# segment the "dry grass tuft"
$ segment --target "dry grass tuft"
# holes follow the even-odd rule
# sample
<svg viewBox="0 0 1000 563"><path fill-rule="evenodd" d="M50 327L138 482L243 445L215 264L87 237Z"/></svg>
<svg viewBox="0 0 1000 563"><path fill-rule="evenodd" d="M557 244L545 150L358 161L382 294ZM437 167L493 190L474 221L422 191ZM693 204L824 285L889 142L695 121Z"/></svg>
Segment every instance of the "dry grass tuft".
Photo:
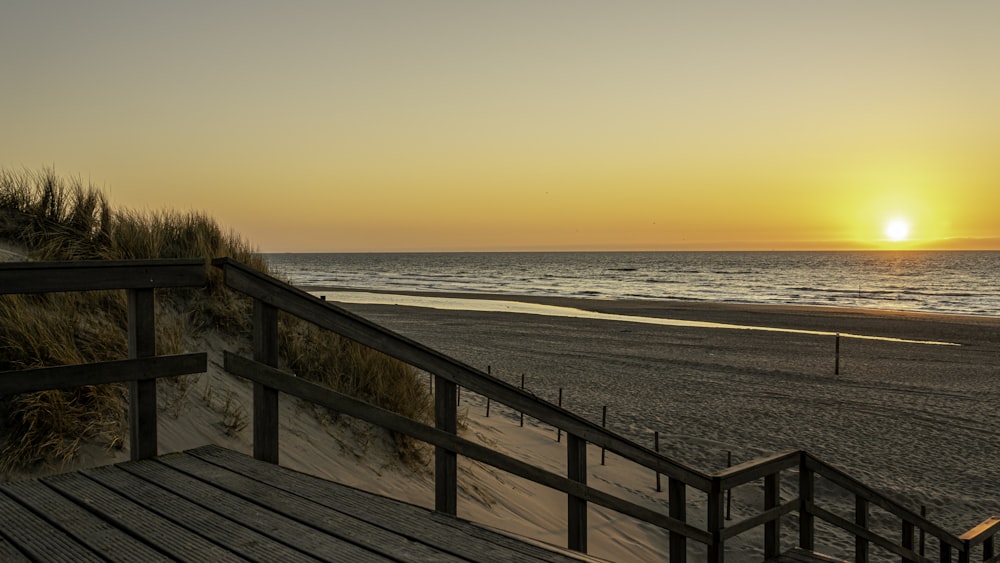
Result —
<svg viewBox="0 0 1000 563"><path fill-rule="evenodd" d="M77 179L66 181L50 170L14 172L0 168L0 239L18 243L37 260L92 260L178 258L204 258L210 280L205 290L164 290L157 293L157 353L183 352L184 337L208 329L244 335L249 331L250 301L224 288L221 272L209 265L214 258L227 256L267 273L266 260L238 234L222 230L215 221L203 213L163 211L145 213L111 208L103 193ZM90 292L75 294L0 296L0 371L118 359L127 357L125 298L122 292ZM0 471L72 459L83 441L99 439L110 447L121 447L124 441L126 398L123 386L85 386L71 391L50 391L0 398ZM289 366L301 376L324 384L424 422L430 419L430 399L413 368L296 319L282 321L281 348ZM245 412L230 400L221 424L236 433L247 425ZM420 450L407 439L397 438L402 459L417 460Z"/></svg>

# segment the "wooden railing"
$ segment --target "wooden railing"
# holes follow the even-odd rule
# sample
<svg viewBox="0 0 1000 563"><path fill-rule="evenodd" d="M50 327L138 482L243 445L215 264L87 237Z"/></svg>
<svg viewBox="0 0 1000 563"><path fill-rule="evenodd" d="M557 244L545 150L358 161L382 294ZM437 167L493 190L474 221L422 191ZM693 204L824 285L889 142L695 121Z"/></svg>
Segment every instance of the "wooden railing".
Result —
<svg viewBox="0 0 1000 563"><path fill-rule="evenodd" d="M994 551L994 538L1000 529L1000 518L993 518L957 537L837 469L802 451L785 452L710 474L690 468L474 368L227 258L213 263L224 272L226 285L253 298L253 359L226 352L224 360L225 370L254 382L253 446L255 458L277 463L279 450L277 409L279 393L286 393L428 443L435 447L435 510L453 515L457 513L457 456L461 455L567 494L568 546L577 551L587 551L587 504L594 503L660 527L669 535L669 561L686 562L688 539L706 546L708 561L724 562L726 541L763 525L765 559L782 554L781 518L798 514L799 548L814 551L817 518L855 537L855 561L867 562L871 543L901 557L902 561L930 561L914 547L917 529L938 541L940 561L970 562L974 551L985 562L1000 562ZM76 366L62 366L0 373L0 395L45 389L114 382L130 382L130 434L132 459L156 456L155 378L206 371L206 353L155 357L154 289L205 285L204 261L96 262L0 264L0 294L125 289L128 294L129 359ZM435 425L429 426L278 370L278 310L357 341L435 375ZM567 472L562 476L457 436L457 386L469 389L567 432ZM590 443L668 477L668 514L587 486L586 447ZM725 520L725 498L728 491L755 481L763 481L764 500L760 513L735 523ZM854 520L846 519L823 507L814 491L819 477L855 495ZM900 519L899 540L876 533L869 525L869 509L872 504ZM688 522L686 506L689 487L707 494L707 519L703 527ZM797 470L797 497L782 498L782 475L790 479Z"/></svg>
<svg viewBox="0 0 1000 563"><path fill-rule="evenodd" d="M0 263L0 294L25 294L103 290L127 290L128 340L128 359L79 365L59 366L0 372L0 396L34 391L123 382L129 383L129 418L130 458L136 460L157 456L156 378L206 372L208 356L204 353L155 356L155 289L160 288L198 287L206 284L205 262L201 260L152 260L148 261L99 261L40 263Z"/></svg>

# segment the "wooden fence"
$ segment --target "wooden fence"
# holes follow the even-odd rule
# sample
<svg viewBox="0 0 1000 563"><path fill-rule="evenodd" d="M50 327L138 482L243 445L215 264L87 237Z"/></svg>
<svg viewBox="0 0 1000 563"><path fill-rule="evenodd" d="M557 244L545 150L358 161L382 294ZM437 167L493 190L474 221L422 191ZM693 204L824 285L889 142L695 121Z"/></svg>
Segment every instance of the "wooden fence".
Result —
<svg viewBox="0 0 1000 563"><path fill-rule="evenodd" d="M993 517L959 537L954 535L804 451L791 451L752 461L711 474L690 468L505 382L228 258L213 263L224 272L225 285L253 299L253 358L225 353L225 370L254 382L253 437L254 457L277 464L279 451L278 396L285 393L429 443L435 447L435 509L446 514L457 514L457 457L461 455L567 494L568 548L587 551L587 505L596 504L662 528L669 537L669 561L686 562L688 541L705 545L709 562L724 562L726 541L763 525L765 558L780 555L788 547L781 544L782 517L798 517L799 547L811 551L815 549L816 518L855 537L855 561L867 562L871 543L910 561L930 561L914 549L917 529L938 540L940 561L970 562L973 552L989 563L1000 561L994 553L994 537L1000 528L1000 518ZM205 267L202 261L143 261L40 264L0 264L0 293L28 293L126 288L129 300L129 360L96 364L0 373L0 394L49 388L120 381L131 382L130 431L133 460L155 455L155 377L205 371L206 354L154 357L153 289L204 285ZM279 310L342 335L434 375L435 424L431 427L278 370L278 315ZM568 438L565 476L528 464L457 435L457 387L462 386L560 429ZM598 446L668 477L668 507L666 514L587 486L586 445ZM724 509L727 490L761 481L765 497L759 514L737 522L726 522ZM838 486L856 498L853 521L824 508L814 492L818 477ZM899 535L892 538L873 532L868 521L871 504L899 518ZM689 521L686 511L689 488L706 494L707 521L700 526ZM781 478L794 479L797 471L797 496L782 499Z"/></svg>

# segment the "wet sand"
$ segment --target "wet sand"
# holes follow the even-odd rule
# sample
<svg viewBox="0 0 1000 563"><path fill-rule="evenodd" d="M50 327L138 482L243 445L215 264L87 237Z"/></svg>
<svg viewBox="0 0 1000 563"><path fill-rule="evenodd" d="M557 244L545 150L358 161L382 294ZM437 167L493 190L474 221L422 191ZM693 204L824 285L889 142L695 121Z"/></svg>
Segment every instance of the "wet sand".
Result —
<svg viewBox="0 0 1000 563"><path fill-rule="evenodd" d="M653 430L659 431L666 454L707 472L721 469L730 451L735 463L787 449L805 449L917 510L924 504L932 521L958 534L991 515L1000 515L1000 318L951 316L845 309L643 301L624 301L472 295L462 297L527 301L610 313L954 342L961 346L940 346L841 338L839 374L835 374L835 338L830 336L667 326L522 314L440 310L404 306L344 304L346 308L481 369L491 368L493 375L518 385L523 372L528 390L552 402L564 388L564 406L599 423L602 406L608 405L609 427L641 443L652 444Z"/></svg>

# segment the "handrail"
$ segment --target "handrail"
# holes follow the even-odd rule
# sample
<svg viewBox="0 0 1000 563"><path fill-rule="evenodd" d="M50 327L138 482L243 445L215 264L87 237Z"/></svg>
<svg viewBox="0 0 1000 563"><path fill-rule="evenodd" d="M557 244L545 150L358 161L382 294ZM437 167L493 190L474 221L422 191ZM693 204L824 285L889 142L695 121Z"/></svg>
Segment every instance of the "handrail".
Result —
<svg viewBox="0 0 1000 563"><path fill-rule="evenodd" d="M205 260L145 260L34 262L0 263L0 295L103 290L127 290L127 306L128 359L77 365L38 368L0 373L0 392L15 393L126 381L129 385L128 425L131 460L138 460L155 456L157 452L156 378L205 372L207 368L207 353L166 356L157 356L155 352L155 289L163 288L204 287L208 279Z"/></svg>
<svg viewBox="0 0 1000 563"><path fill-rule="evenodd" d="M171 260L64 261L58 262L6 262L0 265L0 294L17 294L103 290L196 287L205 286L207 278L204 260L177 259Z"/></svg>

